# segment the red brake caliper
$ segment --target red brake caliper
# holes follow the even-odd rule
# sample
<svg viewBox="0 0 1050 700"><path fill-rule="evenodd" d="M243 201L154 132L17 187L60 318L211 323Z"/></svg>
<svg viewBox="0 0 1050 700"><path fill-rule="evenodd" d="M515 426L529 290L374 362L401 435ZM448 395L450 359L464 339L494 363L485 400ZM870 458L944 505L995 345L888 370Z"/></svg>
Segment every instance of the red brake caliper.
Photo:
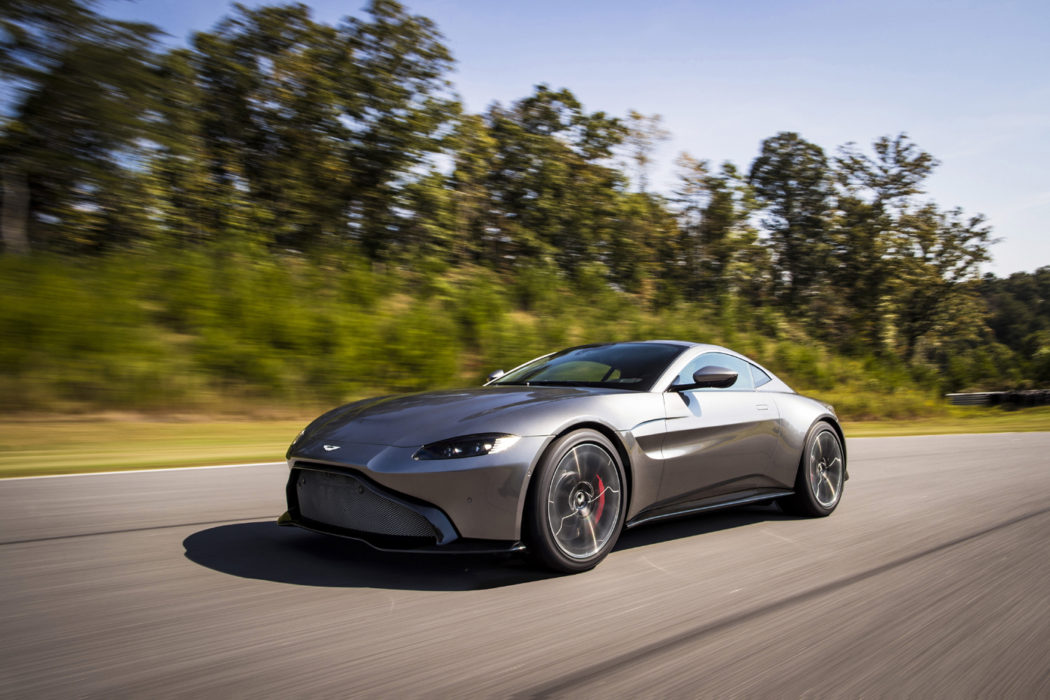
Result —
<svg viewBox="0 0 1050 700"><path fill-rule="evenodd" d="M598 505L595 516L595 522L597 523L600 519L604 509L605 497L604 484L599 474L598 476L598 488L599 492Z"/></svg>

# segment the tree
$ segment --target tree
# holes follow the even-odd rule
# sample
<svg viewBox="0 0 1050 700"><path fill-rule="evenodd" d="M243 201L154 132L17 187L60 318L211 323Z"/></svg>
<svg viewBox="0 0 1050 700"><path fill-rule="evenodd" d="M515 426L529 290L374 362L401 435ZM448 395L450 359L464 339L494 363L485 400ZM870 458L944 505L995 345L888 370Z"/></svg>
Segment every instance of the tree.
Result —
<svg viewBox="0 0 1050 700"><path fill-rule="evenodd" d="M338 94L350 121L353 134L346 164L355 175L350 200L351 226L367 254L372 258L380 257L395 233L397 189L432 155L440 150L444 133L455 113L456 105L448 93L450 86L446 76L452 65L452 58L433 22L425 17L409 15L395 0L373 0L368 9L370 22L349 18L339 29L339 37L353 52L356 80L344 85Z"/></svg>
<svg viewBox="0 0 1050 700"><path fill-rule="evenodd" d="M635 164L637 185L640 192L646 192L648 187L648 174L652 161L652 155L657 145L668 140L671 136L670 132L663 128L661 115L657 114L646 116L634 110L629 110L626 128L626 141L630 149L630 155Z"/></svg>
<svg viewBox="0 0 1050 700"><path fill-rule="evenodd" d="M726 161L722 166L718 174L707 176L705 184L710 194L708 202L702 213L699 228L699 238L704 252L701 269L709 280L709 285L722 295L741 296L751 303L757 303L764 295L767 278L768 252L758 243L758 233L749 221L756 207L753 191L732 163Z"/></svg>
<svg viewBox="0 0 1050 700"><path fill-rule="evenodd" d="M925 339L933 346L961 340L979 340L984 329L985 310L978 297L979 266L990 259L991 230L982 216L964 217L960 209L941 212L932 204L926 204L913 213L903 215L900 224L900 260L891 286L897 334L902 345L902 356L907 361L914 361L920 340Z"/></svg>
<svg viewBox="0 0 1050 700"><path fill-rule="evenodd" d="M453 238L453 259L462 262L466 261L479 262L490 260L497 254L498 242L493 240L490 232L495 229L494 220L494 205L490 198L489 183L496 154L497 143L481 115L464 114L460 116L451 139L451 151L455 162L449 185L452 190L455 230Z"/></svg>
<svg viewBox="0 0 1050 700"><path fill-rule="evenodd" d="M672 196L677 209L679 235L677 240L675 279L690 293L698 292L702 277L701 271L704 248L700 235L700 227L703 220L703 213L710 200L710 194L707 184L710 173L709 161L697 159L683 151L674 162L678 168L678 186Z"/></svg>
<svg viewBox="0 0 1050 700"><path fill-rule="evenodd" d="M502 248L499 258L508 262L539 258L552 260L572 276L586 263L594 262L609 266L609 241L618 225L619 201L627 184L622 174L605 164L625 136L621 121L602 112L587 113L569 90L553 90L542 84L532 94L507 108L495 103L485 116L495 147L489 190L495 212L490 233Z"/></svg>
<svg viewBox="0 0 1050 700"><path fill-rule="evenodd" d="M304 4L255 8L237 6L234 14L220 21L211 32L195 34L191 59L195 73L195 91L185 90L187 114L178 114L178 105L173 105L172 118L197 123L201 152L190 156L206 163L215 189L225 197L245 195L270 216L269 242L302 250L343 234L346 202L353 171L345 167L347 143L352 134L343 120L348 110L336 97L340 85L356 78L352 54L332 27L314 22ZM175 153L189 144L193 132L181 144L177 138L168 146Z"/></svg>
<svg viewBox="0 0 1050 700"><path fill-rule="evenodd" d="M749 221L756 207L752 189L733 164L725 161L717 173L712 173L708 163L683 152L676 161L679 168L679 186L675 193L681 236L682 265L684 282L691 294L710 296L745 295L752 303L762 298L767 277L768 254L758 243L758 234Z"/></svg>
<svg viewBox="0 0 1050 700"><path fill-rule="evenodd" d="M679 228L676 219L663 197L650 193L632 192L617 198L616 209L607 229L602 244L602 259L608 267L610 280L626 290L638 293L657 304L680 296L677 261Z"/></svg>
<svg viewBox="0 0 1050 700"><path fill-rule="evenodd" d="M398 237L404 188L420 177L429 178L429 157L438 151L454 104L446 93L451 57L429 19L409 15L393 0L376 0L368 6L369 19L346 18L337 28L313 21L309 8L300 4L249 9L241 6L211 32L195 35L193 58L199 90L200 127L206 159L217 187L245 190L258 206L270 212L273 243L305 251L327 241L356 240L371 258L381 258L387 250L409 245Z"/></svg>
<svg viewBox="0 0 1050 700"><path fill-rule="evenodd" d="M984 277L980 286L980 293L989 310L988 323L998 342L1005 344L1023 357L1030 358L1050 347L1050 266L1043 266L1031 273L1025 272L1012 273L1009 277L1001 279L989 274Z"/></svg>
<svg viewBox="0 0 1050 700"><path fill-rule="evenodd" d="M150 25L109 20L94 13L92 3L73 0L7 0L0 8L0 22L5 36L0 46L0 67L15 90L0 140L3 193L2 237L6 253L25 253L35 244L74 247L96 247L137 235L142 219L129 226L130 207L139 181L138 141L151 135L150 111L161 89L154 50L154 37L158 30Z"/></svg>
<svg viewBox="0 0 1050 700"><path fill-rule="evenodd" d="M827 239L827 219L830 212L828 163L823 150L792 132L782 132L763 141L759 155L751 165L749 180L764 211L763 224L768 232L773 253L773 293L788 309L798 309L825 275L829 247Z"/></svg>
<svg viewBox="0 0 1050 700"><path fill-rule="evenodd" d="M884 136L876 139L872 146L874 158L859 151L854 143L849 143L839 149L839 155L836 159L836 174L840 184L852 194L866 193L871 204L879 209L898 208L906 207L910 197L923 193L922 184L940 163L930 154L922 150L908 138L904 132L894 137Z"/></svg>
<svg viewBox="0 0 1050 700"><path fill-rule="evenodd" d="M918 209L913 197L922 193L922 185L938 162L912 143L904 133L894 137L881 137L872 144L873 156L865 155L851 143L841 148L835 160L836 200L836 217L833 237L832 284L845 301L847 336L855 346L882 350L888 341L886 323L893 305L892 284L903 272L902 267L911 253L910 248L916 241L914 234L903 230L920 219L913 216ZM923 216L928 219L931 215L928 210Z"/></svg>
<svg viewBox="0 0 1050 700"><path fill-rule="evenodd" d="M203 128L202 91L196 74L193 51L176 48L161 58L160 73L166 87L159 100L157 121L161 127L156 130L155 143L148 162L148 179L149 197L156 209L161 228L167 237L182 242L201 243L218 239L226 229L225 221L229 212L222 194L232 192L216 175L217 163L208 150Z"/></svg>

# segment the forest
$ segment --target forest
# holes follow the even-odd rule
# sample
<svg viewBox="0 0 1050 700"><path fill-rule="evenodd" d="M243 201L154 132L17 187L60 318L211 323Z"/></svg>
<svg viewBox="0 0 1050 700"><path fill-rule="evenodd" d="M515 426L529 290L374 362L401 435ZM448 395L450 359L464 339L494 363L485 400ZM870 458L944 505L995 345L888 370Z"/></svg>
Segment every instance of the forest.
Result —
<svg viewBox="0 0 1050 700"><path fill-rule="evenodd" d="M905 134L857 135L864 143L818 145L793 132L773 133L759 143L752 163L711 163L700 155L679 154L674 191L656 192L650 185L655 151L667 137L660 116L637 111L618 116L582 104L568 87L537 84L532 93L476 114L465 109L452 84L453 55L434 23L392 0L374 0L362 14L332 25L316 21L305 4L240 7L182 48L165 48L155 27L108 19L89 0L2 0L0 176L0 410L9 412L106 410L213 411L314 407L366 395L477 383L489 372L574 343L662 337L726 344L767 364L798 389L833 402L847 418L918 416L942 411L944 392L1038 388L1050 386L1050 266L1002 279L982 272L996 240L984 217L931 201L923 189L940 162Z"/></svg>

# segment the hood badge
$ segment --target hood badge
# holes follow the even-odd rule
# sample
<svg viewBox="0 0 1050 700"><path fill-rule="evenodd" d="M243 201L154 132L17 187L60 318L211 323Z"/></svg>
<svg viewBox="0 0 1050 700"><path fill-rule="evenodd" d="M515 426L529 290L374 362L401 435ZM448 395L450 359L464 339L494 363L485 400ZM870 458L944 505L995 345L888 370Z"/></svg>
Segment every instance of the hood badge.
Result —
<svg viewBox="0 0 1050 700"><path fill-rule="evenodd" d="M340 446L336 445L325 444L324 443L323 448L326 452L329 452L340 449Z"/></svg>

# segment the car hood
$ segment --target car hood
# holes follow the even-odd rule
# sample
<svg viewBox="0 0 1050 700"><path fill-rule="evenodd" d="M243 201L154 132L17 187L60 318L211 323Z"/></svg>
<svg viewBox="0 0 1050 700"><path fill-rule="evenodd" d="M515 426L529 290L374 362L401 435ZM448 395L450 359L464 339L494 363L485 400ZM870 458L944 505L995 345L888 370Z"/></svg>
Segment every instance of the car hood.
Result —
<svg viewBox="0 0 1050 700"><path fill-rule="evenodd" d="M301 442L316 444L321 441L339 444L350 443L403 446L416 446L448 438L487 432L501 432L520 435L546 435L561 415L560 404L570 412L569 403L606 394L637 393L618 389L562 387L497 386L382 397L348 404L323 415L308 427Z"/></svg>

